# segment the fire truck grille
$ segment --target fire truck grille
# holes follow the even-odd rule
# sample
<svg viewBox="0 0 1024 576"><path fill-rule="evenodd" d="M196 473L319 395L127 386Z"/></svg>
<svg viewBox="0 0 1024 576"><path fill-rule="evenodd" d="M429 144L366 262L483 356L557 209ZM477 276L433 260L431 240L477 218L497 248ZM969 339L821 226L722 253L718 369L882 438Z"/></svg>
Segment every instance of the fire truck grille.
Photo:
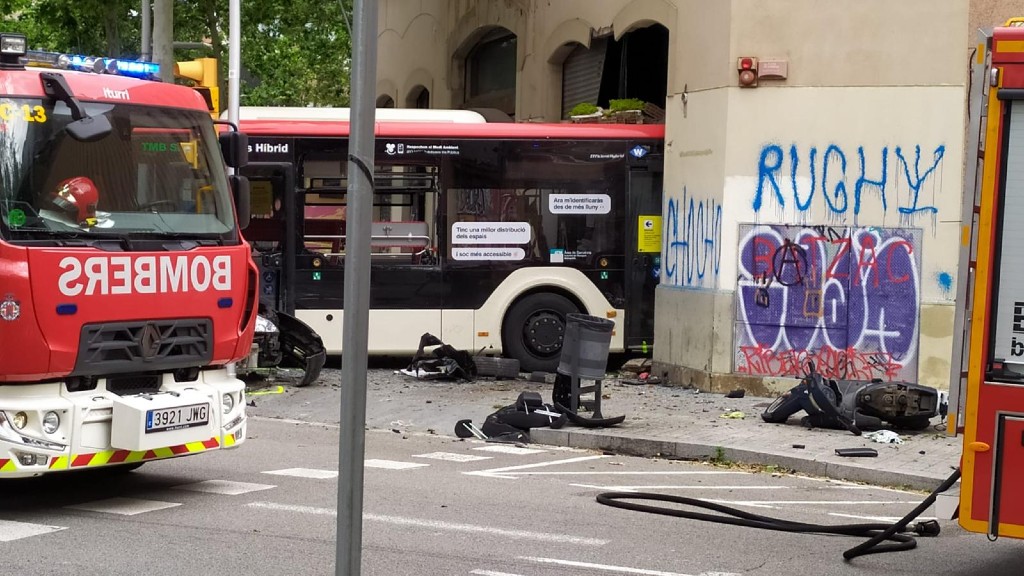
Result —
<svg viewBox="0 0 1024 576"><path fill-rule="evenodd" d="M72 375L107 375L134 372L150 372L205 365L211 361L213 352L212 347L213 329L211 319L170 319L161 320L92 324L86 324L82 329L76 365Z"/></svg>

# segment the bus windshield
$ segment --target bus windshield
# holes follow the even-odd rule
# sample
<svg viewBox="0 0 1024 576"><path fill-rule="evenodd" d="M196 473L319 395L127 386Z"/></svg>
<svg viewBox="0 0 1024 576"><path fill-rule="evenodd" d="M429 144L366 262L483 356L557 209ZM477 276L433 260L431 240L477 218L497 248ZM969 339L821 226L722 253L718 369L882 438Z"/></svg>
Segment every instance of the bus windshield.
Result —
<svg viewBox="0 0 1024 576"><path fill-rule="evenodd" d="M123 104L83 103L87 116L105 115L114 129L107 135L93 142L75 140L65 128L74 119L65 103L29 98L0 98L0 236L11 243L61 243L69 239L86 242L106 237L126 239L143 238L207 239L222 243L239 241L225 171L216 136L208 115L201 111Z"/></svg>

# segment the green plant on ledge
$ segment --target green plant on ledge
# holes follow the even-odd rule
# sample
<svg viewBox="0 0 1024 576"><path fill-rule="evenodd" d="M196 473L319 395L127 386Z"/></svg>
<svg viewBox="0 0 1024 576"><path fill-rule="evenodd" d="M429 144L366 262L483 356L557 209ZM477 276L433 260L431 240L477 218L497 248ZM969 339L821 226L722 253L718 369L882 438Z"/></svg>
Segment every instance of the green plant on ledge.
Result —
<svg viewBox="0 0 1024 576"><path fill-rule="evenodd" d="M576 116L585 116L594 114L600 110L594 103L583 102L574 106L569 113L569 117Z"/></svg>
<svg viewBox="0 0 1024 576"><path fill-rule="evenodd" d="M633 98L626 99L613 99L609 100L609 106L608 113L612 113L630 111L642 111L645 106L645 102L639 99Z"/></svg>

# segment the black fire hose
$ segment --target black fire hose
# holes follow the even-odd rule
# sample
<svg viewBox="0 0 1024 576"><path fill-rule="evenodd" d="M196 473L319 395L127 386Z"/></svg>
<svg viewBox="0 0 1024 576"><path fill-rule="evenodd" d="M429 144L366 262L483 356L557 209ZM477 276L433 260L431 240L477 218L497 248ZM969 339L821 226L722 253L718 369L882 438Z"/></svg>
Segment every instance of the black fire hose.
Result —
<svg viewBox="0 0 1024 576"><path fill-rule="evenodd" d="M609 492L598 494L596 500L601 504L624 509L754 528L799 533L831 534L866 537L870 540L844 552L844 559L849 560L861 555L914 549L917 544L911 533L921 536L938 536L940 528L935 520L916 523L911 531L906 529L909 524L935 501L938 494L948 489L961 476L958 468L952 475L901 520L892 525L877 523L826 525L796 522L755 514L734 508L693 498L654 493L634 492ZM625 500L653 500L712 510L721 514L712 514L630 502ZM880 544L889 540L891 544Z"/></svg>

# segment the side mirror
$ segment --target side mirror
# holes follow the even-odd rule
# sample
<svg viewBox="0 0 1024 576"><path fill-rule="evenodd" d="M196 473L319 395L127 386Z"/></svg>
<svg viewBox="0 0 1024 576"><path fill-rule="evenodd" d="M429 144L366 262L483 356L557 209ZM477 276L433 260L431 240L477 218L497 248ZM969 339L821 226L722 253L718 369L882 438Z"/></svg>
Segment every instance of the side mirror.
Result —
<svg viewBox="0 0 1024 576"><path fill-rule="evenodd" d="M231 175L229 178L231 187L233 194L239 229L243 231L249 224L251 216L251 204L250 183L247 177L239 175Z"/></svg>
<svg viewBox="0 0 1024 576"><path fill-rule="evenodd" d="M99 114L100 115L84 117L67 124L65 131L75 140L81 142L94 142L102 139L111 133L112 127L109 120L105 115Z"/></svg>
<svg viewBox="0 0 1024 576"><path fill-rule="evenodd" d="M227 131L219 134L219 141L225 162L229 167L236 168L244 167L248 162L248 139L246 134L235 131Z"/></svg>

